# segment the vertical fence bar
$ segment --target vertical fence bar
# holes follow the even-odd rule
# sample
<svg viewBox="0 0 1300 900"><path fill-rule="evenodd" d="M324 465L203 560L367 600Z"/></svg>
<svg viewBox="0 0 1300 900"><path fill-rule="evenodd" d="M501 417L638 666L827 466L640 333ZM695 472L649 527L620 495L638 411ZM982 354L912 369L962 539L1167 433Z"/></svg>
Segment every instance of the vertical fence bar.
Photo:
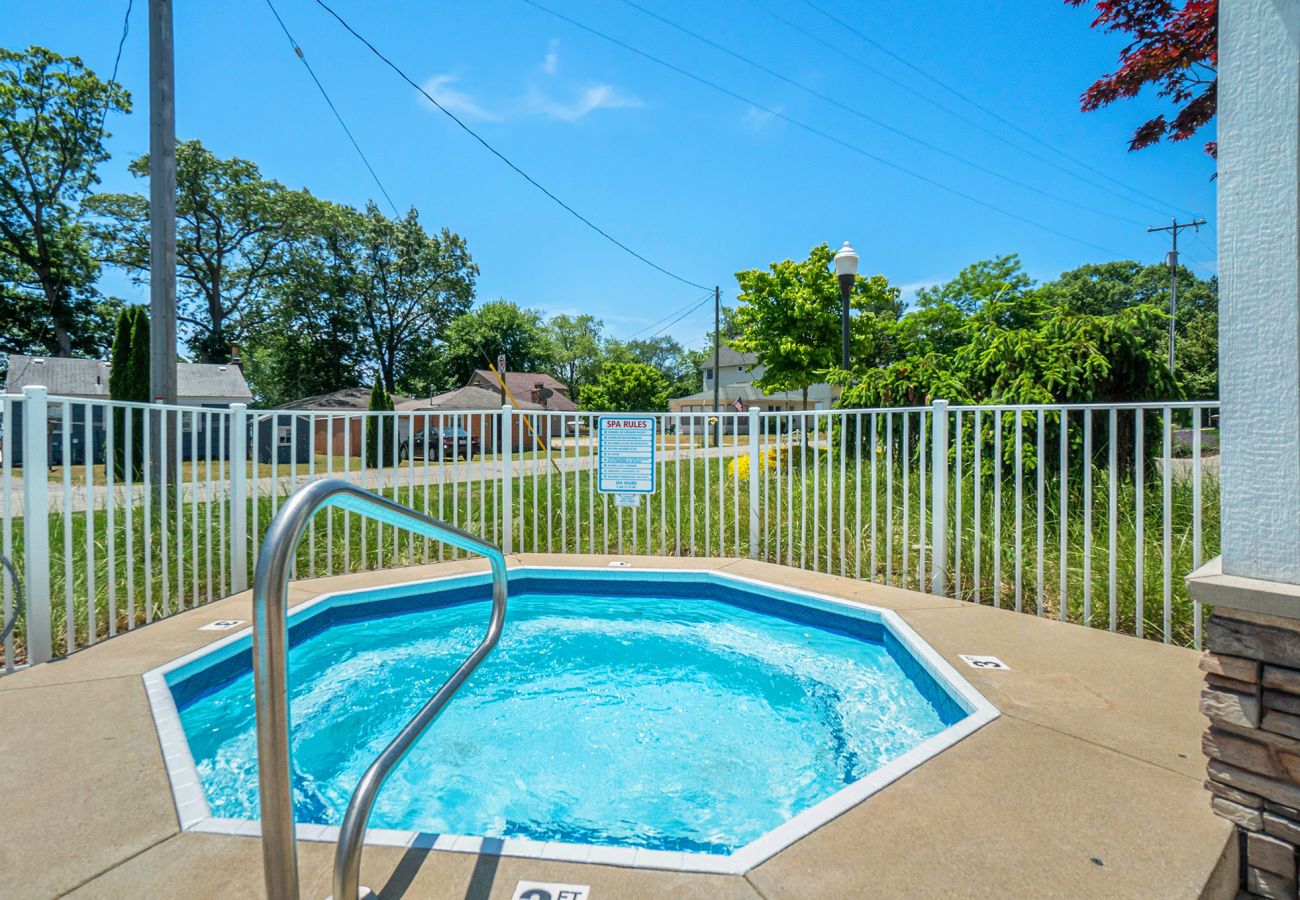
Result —
<svg viewBox="0 0 1300 900"><path fill-rule="evenodd" d="M870 507L870 580L875 581L878 576L878 445L878 412L872 411L870 422L870 449L869 453L871 470Z"/></svg>
<svg viewBox="0 0 1300 900"><path fill-rule="evenodd" d="M73 534L72 493L71 475L72 471L72 408L69 401L63 399L59 406L60 411L62 490L63 561L65 614L65 652L71 654L76 648L76 626L74 614ZM164 558L164 570L167 563Z"/></svg>
<svg viewBox="0 0 1300 900"><path fill-rule="evenodd" d="M932 405L931 474L932 478L931 497L932 510L931 517L931 593L942 596L947 594L948 584L948 420L947 400L935 400Z"/></svg>
<svg viewBox="0 0 1300 900"><path fill-rule="evenodd" d="M1172 617L1172 445L1172 412L1170 407L1164 407L1162 426L1162 459L1163 463L1162 496L1163 513L1162 517L1163 605L1163 642L1171 643Z"/></svg>
<svg viewBox="0 0 1300 900"><path fill-rule="evenodd" d="M513 532L514 474L513 467L514 420L513 407L509 404L503 404L501 411L501 429L505 445L502 451L502 473L501 480L502 500L500 518L503 537L502 548L504 553L514 553ZM549 418L547 424L547 444L549 448Z"/></svg>
<svg viewBox="0 0 1300 900"><path fill-rule="evenodd" d="M237 403L231 405L230 462L230 542L231 588L233 593L240 593L248 589L248 563L249 541L247 513L247 497L248 421L246 404Z"/></svg>
<svg viewBox="0 0 1300 900"><path fill-rule="evenodd" d="M902 583L904 587L908 586L908 567L910 556L910 481L911 467L910 412L905 411L901 414L902 422L902 444L901 448L902 462Z"/></svg>
<svg viewBox="0 0 1300 900"><path fill-rule="evenodd" d="M1058 614L1061 621L1066 621L1068 616L1067 576L1068 570L1068 456L1069 434L1068 430L1069 410L1062 408L1059 432L1059 526L1058 534L1059 550L1059 578L1058 582L1059 606Z"/></svg>
<svg viewBox="0 0 1300 900"><path fill-rule="evenodd" d="M983 501L982 452L982 410L975 409L972 429L973 449L972 468L973 490L973 509L972 554L973 558L972 585L974 602L978 604L982 602L982 529L981 525Z"/></svg>
<svg viewBox="0 0 1300 900"><path fill-rule="evenodd" d="M954 514L955 520L952 576L953 586L952 597L961 600L962 574L962 547L964 526L963 511L963 496L964 492L963 465L964 448L962 423L963 415L960 409L954 412L955 465L955 483Z"/></svg>
<svg viewBox="0 0 1300 900"><path fill-rule="evenodd" d="M885 503L886 515L886 583L894 584L893 571L894 556L893 499L894 495L893 486L894 467L893 462L893 413L886 411L886 458L885 462L886 482Z"/></svg>
<svg viewBox="0 0 1300 900"><path fill-rule="evenodd" d="M1093 454L1092 429L1092 410L1086 407L1083 412L1083 456L1082 460L1083 486L1082 504L1083 508L1083 576L1082 580L1083 594L1083 623L1091 627L1092 619L1092 527L1093 507L1092 484Z"/></svg>
<svg viewBox="0 0 1300 900"><path fill-rule="evenodd" d="M1112 632L1117 629L1118 616L1117 601L1117 522L1117 483L1118 479L1117 456L1118 434L1118 411L1112 408L1108 413L1108 465L1109 473L1108 496L1108 627Z"/></svg>
<svg viewBox="0 0 1300 900"><path fill-rule="evenodd" d="M86 402L83 406L83 456L86 497L84 519L84 533L87 611L86 615L87 629L87 645L95 643L97 636L96 548L95 543L95 486L93 420L95 409L103 409Z"/></svg>
<svg viewBox="0 0 1300 900"><path fill-rule="evenodd" d="M931 538L927 531L927 475L928 467L926 410L920 410L918 414L918 451L917 455L918 465L918 528L917 532L918 548L916 589L925 592L927 580L927 541Z"/></svg>
<svg viewBox="0 0 1300 900"><path fill-rule="evenodd" d="M1191 458L1193 531L1192 550L1192 572L1201 566L1202 548L1202 413L1201 406L1195 406L1191 408L1192 420L1192 435ZM1195 649L1202 649L1202 606L1200 601L1193 599L1193 645Z"/></svg>
<svg viewBox="0 0 1300 900"><path fill-rule="evenodd" d="M14 505L13 500L13 467L15 422L15 403L11 397L3 396L0 400L0 423L6 436L0 444L0 551L10 560L14 560L13 541ZM6 622L15 611L14 606L17 599L14 592L14 586L8 578L3 578L3 588L0 592L3 596L3 617ZM5 636L3 651L3 668L5 672L12 671L15 665L14 636L12 632Z"/></svg>
<svg viewBox="0 0 1300 900"><path fill-rule="evenodd" d="M1015 410L1014 442L1014 489L1015 503L1014 526L1014 603L1016 612L1023 612L1023 566L1022 562L1023 548L1023 511L1024 503L1023 480L1023 418L1021 410Z"/></svg>
<svg viewBox="0 0 1300 900"><path fill-rule="evenodd" d="M1044 494L1046 461L1045 456L1045 412L1040 408L1037 412L1036 427L1036 455L1035 459L1036 491L1036 556L1035 565L1036 615L1043 616L1044 596L1044 542L1045 528L1044 524L1045 504Z"/></svg>
<svg viewBox="0 0 1300 900"><path fill-rule="evenodd" d="M34 665L49 660L53 654L51 623L50 554L48 521L44 512L49 509L48 496L49 451L48 446L48 393L44 386L30 386L23 389L23 508L24 566L27 608L25 612L28 662Z"/></svg>
<svg viewBox="0 0 1300 900"><path fill-rule="evenodd" d="M749 557L757 559L759 555L759 540L760 528L759 499L760 477L762 477L764 466L759 450L760 415L756 405L748 408L749 438L749 518Z"/></svg>
<svg viewBox="0 0 1300 900"><path fill-rule="evenodd" d="M993 606L1000 607L1002 588L1001 574L1002 556L1001 540L1002 536L1002 470L1003 454L1002 439L1003 411L999 409L994 411L993 426L993 515L994 519L993 542L992 591L991 602Z"/></svg>
<svg viewBox="0 0 1300 900"><path fill-rule="evenodd" d="M115 462L116 458L115 409L110 403L104 410L105 446L105 512L106 526L105 539L108 606L108 636L113 636L117 633L116 542L116 481Z"/></svg>
<svg viewBox="0 0 1300 900"><path fill-rule="evenodd" d="M127 630L134 629L136 622L136 606L135 585L136 555L134 551L134 512L135 504L134 467L136 463L134 452L134 424L136 416L135 408L125 407L123 441L125 501L124 508L125 581L127 596Z"/></svg>
<svg viewBox="0 0 1300 900"><path fill-rule="evenodd" d="M1144 409L1135 408L1135 449L1134 453L1135 513L1135 635L1140 638L1144 636L1145 624L1145 558L1146 554L1145 539L1145 474L1146 470Z"/></svg>

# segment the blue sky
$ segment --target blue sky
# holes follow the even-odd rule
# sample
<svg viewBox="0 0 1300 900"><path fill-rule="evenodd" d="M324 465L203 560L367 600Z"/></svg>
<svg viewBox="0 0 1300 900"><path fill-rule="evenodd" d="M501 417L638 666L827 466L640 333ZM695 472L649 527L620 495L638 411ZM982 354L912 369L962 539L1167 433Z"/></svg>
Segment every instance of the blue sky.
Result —
<svg viewBox="0 0 1300 900"><path fill-rule="evenodd" d="M619 0L536 1L858 149L850 149L646 60L517 0L469 3L330 0L341 15L505 155L599 226L665 268L734 297L734 271L804 254L816 243L853 241L866 274L882 273L906 289L946 279L973 260L1016 251L1040 280L1084 263L1119 257L1158 263L1168 248L1167 235L1147 235L1145 228L1191 212L1209 219L1211 227L1183 240L1186 261L1204 275L1216 269L1213 164L1196 141L1128 153L1127 139L1135 125L1164 105L1152 97L1084 115L1077 97L1096 76L1113 68L1122 40L1090 31L1090 13L1054 0L979 3L816 0L899 57L1089 167L1160 201L1138 197L1031 140L796 0L738 0L714 4L645 0L635 2L839 103L840 108L701 43ZM480 268L479 300L503 297L542 311L597 314L615 336L629 337L702 297L702 292L651 270L589 230L490 155L375 58L311 0L273 0L399 207L417 206L426 225L463 233ZM278 28L265 0L202 2L176 2L177 137L200 139L218 154L251 158L270 178L357 206L381 195ZM81 58L105 78L110 72L126 2L46 0L38 5L4 0L5 46L38 43ZM101 172L105 190L146 190L125 172L127 161L147 149L147 2L136 0L119 78L133 93L136 112L109 120L111 159ZM694 345L712 325L709 303L666 331ZM106 288L143 301L146 292L110 275ZM837 49L832 50L763 11L777 11ZM1083 176L1078 179L997 139L994 134ZM1056 198L1008 183L974 166L1004 175ZM933 150L867 120L867 116L921 140ZM864 151L923 176L912 178ZM952 191L1015 214L1010 217Z"/></svg>

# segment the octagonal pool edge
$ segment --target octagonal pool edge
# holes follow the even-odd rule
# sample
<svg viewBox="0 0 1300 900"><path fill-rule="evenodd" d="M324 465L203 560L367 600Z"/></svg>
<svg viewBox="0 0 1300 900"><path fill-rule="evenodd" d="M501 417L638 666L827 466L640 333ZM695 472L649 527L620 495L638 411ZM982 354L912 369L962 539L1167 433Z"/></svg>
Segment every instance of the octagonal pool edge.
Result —
<svg viewBox="0 0 1300 900"><path fill-rule="evenodd" d="M628 566L615 568L571 566L524 565L510 568L512 582L532 573L604 582L634 578L642 581L736 585L800 608L810 615L820 612L879 624L905 649L907 654L965 715L939 732L730 853L708 853L478 836L373 828L365 835L368 844L685 871L740 875L825 824L996 718L1000 712L925 642L896 612L865 603L714 569L668 569ZM213 817L181 720L172 686L214 666L243 668L239 661L251 644L251 627L247 627L144 674L143 679L158 733L182 831L259 837L259 821ZM373 603L427 594L431 587L454 588L488 584L488 573L444 575L387 586L331 591L295 606L290 613L290 628L301 627L324 611L354 603ZM337 841L338 826L297 824L299 840ZM330 627L327 620L309 633Z"/></svg>

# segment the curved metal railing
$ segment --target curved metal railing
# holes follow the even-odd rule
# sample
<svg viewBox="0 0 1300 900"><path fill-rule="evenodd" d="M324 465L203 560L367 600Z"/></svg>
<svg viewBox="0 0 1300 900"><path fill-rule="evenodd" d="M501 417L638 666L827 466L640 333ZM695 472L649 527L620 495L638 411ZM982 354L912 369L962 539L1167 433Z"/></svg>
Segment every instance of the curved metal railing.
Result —
<svg viewBox="0 0 1300 900"><path fill-rule="evenodd" d="M267 531L257 563L253 591L254 618L253 647L261 816L265 885L271 900L297 900L299 893L289 747L289 706L286 653L288 644L287 592L290 569L299 540L317 511L328 506L351 511L486 557L490 563L493 579L491 616L485 636L475 650L385 748L362 776L344 815L335 857L333 887L335 900L358 897L361 852L372 803L388 775L496 643L504 623L508 577L501 549L471 534L341 480L329 479L306 484L284 503Z"/></svg>

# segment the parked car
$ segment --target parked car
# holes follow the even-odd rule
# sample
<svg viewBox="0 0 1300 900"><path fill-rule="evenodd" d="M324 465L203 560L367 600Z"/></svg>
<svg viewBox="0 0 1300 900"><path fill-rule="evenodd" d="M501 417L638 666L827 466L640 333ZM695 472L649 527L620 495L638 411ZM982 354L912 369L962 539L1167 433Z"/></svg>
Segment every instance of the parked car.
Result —
<svg viewBox="0 0 1300 900"><path fill-rule="evenodd" d="M402 442L399 452L402 459L415 458L438 460L460 457L469 460L481 452L480 438L458 428L432 428L415 432L410 439Z"/></svg>

